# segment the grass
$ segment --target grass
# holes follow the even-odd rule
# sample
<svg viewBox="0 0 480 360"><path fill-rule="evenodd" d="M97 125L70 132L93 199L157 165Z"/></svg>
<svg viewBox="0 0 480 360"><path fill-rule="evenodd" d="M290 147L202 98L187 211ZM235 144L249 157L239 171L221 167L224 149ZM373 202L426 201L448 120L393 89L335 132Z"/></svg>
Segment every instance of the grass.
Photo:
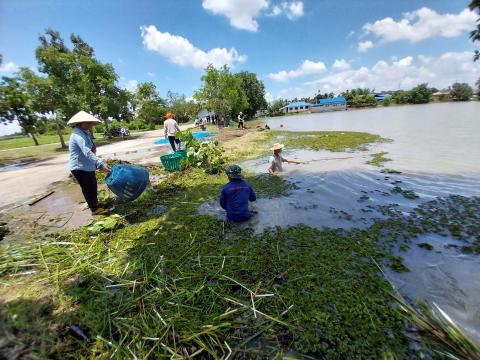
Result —
<svg viewBox="0 0 480 360"><path fill-rule="evenodd" d="M68 153L68 149L62 149L58 143L49 144L38 146L30 146L13 149L8 149L0 151L0 166L20 162L42 160L54 157L59 155ZM94 143L98 146L101 146L115 142L124 141L125 140L119 138L109 139L97 138ZM65 140L68 145L68 136L65 136ZM138 135L131 135L130 138L134 138ZM0 146L2 142L8 140L0 140Z"/></svg>

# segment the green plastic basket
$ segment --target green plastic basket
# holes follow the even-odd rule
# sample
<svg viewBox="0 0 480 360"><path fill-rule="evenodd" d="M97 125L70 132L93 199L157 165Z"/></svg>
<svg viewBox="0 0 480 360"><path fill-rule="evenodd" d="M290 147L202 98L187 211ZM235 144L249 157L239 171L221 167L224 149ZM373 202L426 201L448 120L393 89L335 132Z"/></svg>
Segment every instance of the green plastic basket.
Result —
<svg viewBox="0 0 480 360"><path fill-rule="evenodd" d="M164 155L160 157L161 162L165 169L166 170L170 172L176 171L180 169L181 162L184 158L182 155L177 152L174 153L165 155Z"/></svg>
<svg viewBox="0 0 480 360"><path fill-rule="evenodd" d="M180 155L182 158L183 159L185 159L187 156L187 151L183 149L184 150L177 150L175 153Z"/></svg>

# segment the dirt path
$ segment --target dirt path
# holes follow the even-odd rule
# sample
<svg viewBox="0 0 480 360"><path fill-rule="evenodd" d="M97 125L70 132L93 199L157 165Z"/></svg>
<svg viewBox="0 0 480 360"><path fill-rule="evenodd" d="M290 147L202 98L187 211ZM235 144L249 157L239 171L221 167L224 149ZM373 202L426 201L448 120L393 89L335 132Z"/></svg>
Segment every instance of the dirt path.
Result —
<svg viewBox="0 0 480 360"><path fill-rule="evenodd" d="M35 197L45 193L57 183L65 181L69 177L68 162L68 154L64 154L59 156L39 161L26 167L8 171L0 172L0 196L1 202L0 209L8 209L16 205L26 202ZM127 140L99 147L96 153L103 159L120 159L142 163L147 162L158 162L160 154L170 151L170 147L155 145L154 141L163 137L163 130L154 130L143 134L139 137L135 139ZM181 126L182 129L193 127L192 125Z"/></svg>

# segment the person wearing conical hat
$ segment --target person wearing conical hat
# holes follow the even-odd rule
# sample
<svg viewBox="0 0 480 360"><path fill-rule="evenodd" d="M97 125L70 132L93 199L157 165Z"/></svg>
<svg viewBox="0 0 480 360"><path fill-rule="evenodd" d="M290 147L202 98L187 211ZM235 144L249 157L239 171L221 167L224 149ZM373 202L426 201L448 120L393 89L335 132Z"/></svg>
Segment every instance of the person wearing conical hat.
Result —
<svg viewBox="0 0 480 360"><path fill-rule="evenodd" d="M242 169L237 165L232 165L224 169L228 177L229 181L222 189L220 196L220 204L222 208L226 210L227 220L235 222L241 222L249 220L252 215L248 206L250 201L252 202L256 200L256 196L255 192L250 184L244 180L241 173Z"/></svg>
<svg viewBox="0 0 480 360"><path fill-rule="evenodd" d="M273 155L270 157L269 162L268 173L272 174L283 171L283 165L282 167L283 162L291 163L296 164L300 164L305 163L301 161L291 160L286 159L282 155L282 149L284 148L284 144L279 143L275 143L271 149L273 151Z"/></svg>
<svg viewBox="0 0 480 360"><path fill-rule="evenodd" d="M103 215L109 211L99 206L97 195L97 182L95 172L97 169L105 172L110 172L110 168L96 156L96 147L92 139L91 133L94 125L103 123L93 116L84 111L80 111L69 120L67 124L74 127L69 139L69 152L70 156L69 163L69 168L72 174L78 182L81 188L86 201L93 215Z"/></svg>

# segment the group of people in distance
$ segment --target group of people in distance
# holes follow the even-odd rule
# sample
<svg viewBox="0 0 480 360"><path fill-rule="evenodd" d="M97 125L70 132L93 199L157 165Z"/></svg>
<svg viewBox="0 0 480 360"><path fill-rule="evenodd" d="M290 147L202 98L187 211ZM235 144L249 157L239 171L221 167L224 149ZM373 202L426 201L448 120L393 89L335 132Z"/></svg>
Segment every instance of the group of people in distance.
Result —
<svg viewBox="0 0 480 360"><path fill-rule="evenodd" d="M69 151L70 155L69 164L70 172L79 184L86 201L93 215L103 215L108 213L109 209L104 208L99 205L97 195L97 183L95 171L99 170L108 173L112 170L108 165L96 156L96 147L92 137L92 129L95 124L103 123L93 116L81 110L69 120L68 125L74 127L69 142ZM253 214L249 209L249 202L256 201L256 193L250 184L244 180L240 166L232 165L224 169L229 181L222 189L219 202L222 208L226 210L227 220L235 222L241 222L249 220ZM269 160L268 171L271 175L283 171L283 162L299 164L304 162L285 159L282 155L283 144L277 143L271 149L273 153ZM164 128L164 134L174 151L179 148L180 142L176 136L180 129L172 114L168 113L165 117ZM244 118L240 112L239 117L239 127L243 127Z"/></svg>

